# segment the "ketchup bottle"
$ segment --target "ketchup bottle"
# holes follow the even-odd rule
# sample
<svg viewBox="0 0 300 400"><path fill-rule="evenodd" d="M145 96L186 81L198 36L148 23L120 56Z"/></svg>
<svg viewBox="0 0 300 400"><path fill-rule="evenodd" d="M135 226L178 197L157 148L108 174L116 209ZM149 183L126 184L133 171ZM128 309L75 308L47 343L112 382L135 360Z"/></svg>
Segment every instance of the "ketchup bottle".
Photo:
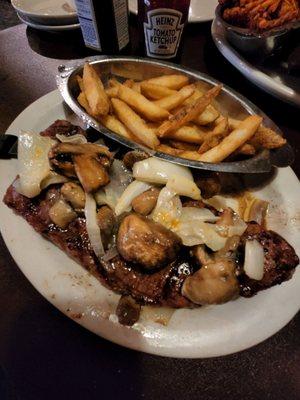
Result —
<svg viewBox="0 0 300 400"><path fill-rule="evenodd" d="M184 26L187 21L190 3L190 0L138 0L138 12L140 27L140 34L143 39L144 52L149 57L164 59L171 59L176 58L180 44Z"/></svg>

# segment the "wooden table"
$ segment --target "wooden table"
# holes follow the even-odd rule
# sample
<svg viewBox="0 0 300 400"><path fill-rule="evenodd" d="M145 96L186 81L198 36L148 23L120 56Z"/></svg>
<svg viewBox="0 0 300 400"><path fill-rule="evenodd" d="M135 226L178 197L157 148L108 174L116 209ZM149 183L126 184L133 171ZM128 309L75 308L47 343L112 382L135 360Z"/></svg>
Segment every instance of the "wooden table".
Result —
<svg viewBox="0 0 300 400"><path fill-rule="evenodd" d="M187 360L163 358L140 353L117 346L92 334L65 317L44 299L24 277L12 259L2 240L0 244L0 301L1 307L0 330L0 399L43 400L52 399L162 399L221 399L235 400L268 399L295 400L300 398L300 315L296 316L287 326L267 341L246 351L225 357L202 360ZM32 102L55 88L54 78L58 65L65 59L78 58L91 54L84 48L79 31L62 35L39 32L20 25L0 32L0 52L1 56L0 79L0 132L5 132L6 128L21 111ZM237 90L259 106L280 126L296 151L297 160L293 168L300 177L299 136L299 115L300 111L264 93L246 81L217 51L210 36L210 24L188 26L181 63L207 73ZM136 21L131 19L132 38L137 38ZM132 53L136 53L136 45L134 41Z"/></svg>

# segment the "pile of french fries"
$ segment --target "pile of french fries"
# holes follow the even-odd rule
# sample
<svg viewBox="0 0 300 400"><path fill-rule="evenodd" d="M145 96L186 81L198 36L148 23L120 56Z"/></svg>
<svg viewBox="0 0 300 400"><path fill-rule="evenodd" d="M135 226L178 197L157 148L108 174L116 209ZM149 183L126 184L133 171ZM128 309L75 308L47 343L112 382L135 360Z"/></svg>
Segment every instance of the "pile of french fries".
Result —
<svg viewBox="0 0 300 400"><path fill-rule="evenodd" d="M199 83L190 83L188 77L180 74L166 75L156 77L142 81L126 80L122 83L115 79L109 80L108 87L105 88L98 73L90 64L85 63L82 77L77 76L80 93L77 99L86 112L97 120L108 129L128 139L139 143L150 148L178 157L199 161L216 163L240 155L252 156L263 147L271 149L283 146L287 142L279 134L262 125L262 118L257 115L248 116L243 120L234 119L219 112L216 99L222 88L220 84L205 92Z"/></svg>

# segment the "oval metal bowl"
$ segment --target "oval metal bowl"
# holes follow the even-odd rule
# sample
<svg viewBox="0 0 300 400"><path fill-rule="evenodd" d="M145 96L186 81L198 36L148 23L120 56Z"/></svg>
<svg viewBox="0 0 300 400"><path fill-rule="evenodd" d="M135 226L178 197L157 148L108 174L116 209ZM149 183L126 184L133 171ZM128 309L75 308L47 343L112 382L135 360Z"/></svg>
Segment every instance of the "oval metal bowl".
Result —
<svg viewBox="0 0 300 400"><path fill-rule="evenodd" d="M77 102L79 91L76 75L82 75L83 66L85 62L90 62L101 75L104 85L110 78L143 80L157 76L178 73L188 76L191 82L200 81L206 90L219 83L219 82L205 74L170 63L140 58L105 56L98 56L74 61L58 67L57 84L64 100L79 118L102 134L119 143L131 149L140 149L155 157L192 168L215 171L243 173L262 173L269 172L273 166L283 167L291 164L294 156L292 148L288 145L274 151L264 150L251 158L241 161L210 163L189 160L156 151L122 137L108 129L89 115ZM282 134L279 128L258 108L248 100L224 84L218 99L218 107L223 114L242 119L249 115L257 114L262 116L264 120L264 125L271 128L280 134Z"/></svg>

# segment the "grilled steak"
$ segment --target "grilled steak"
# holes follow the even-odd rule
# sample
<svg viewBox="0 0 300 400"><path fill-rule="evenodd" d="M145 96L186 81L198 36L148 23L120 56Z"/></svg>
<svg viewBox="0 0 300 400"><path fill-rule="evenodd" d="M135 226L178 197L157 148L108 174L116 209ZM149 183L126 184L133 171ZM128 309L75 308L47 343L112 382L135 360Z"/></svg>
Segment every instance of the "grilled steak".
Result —
<svg viewBox="0 0 300 400"><path fill-rule="evenodd" d="M255 280L251 279L246 275L242 273L239 277L240 285L240 295L246 297L251 297L259 291L281 283L291 278L295 268L299 264L299 259L294 250L280 235L272 231L266 231L259 224L252 222L248 224L247 229L241 238L241 245L243 246L246 240L256 239L263 247L265 253L264 274L262 280Z"/></svg>
<svg viewBox="0 0 300 400"><path fill-rule="evenodd" d="M50 137L55 139L57 134L63 135L66 136L72 136L76 134L80 134L86 136L86 131L85 131L80 127L72 124L68 121L64 120L57 120L46 129L40 133L41 136L45 136Z"/></svg>
<svg viewBox="0 0 300 400"><path fill-rule="evenodd" d="M181 284L177 284L188 274L187 268L183 269L179 261L172 263L160 271L150 274L146 273L131 265L124 260L119 256L108 262L99 262L91 247L86 229L84 218L77 218L68 225L67 229L62 229L52 223L49 217L48 212L52 204L52 196L44 194L32 199L27 198L16 191L12 184L8 189L4 198L5 204L11 208L18 214L25 218L32 227L46 238L59 247L69 256L78 262L86 269L98 277L104 285L121 294L131 295L134 299L143 304L158 304L167 306L178 307L188 306L191 303L181 295ZM53 193L56 189L50 189Z"/></svg>

